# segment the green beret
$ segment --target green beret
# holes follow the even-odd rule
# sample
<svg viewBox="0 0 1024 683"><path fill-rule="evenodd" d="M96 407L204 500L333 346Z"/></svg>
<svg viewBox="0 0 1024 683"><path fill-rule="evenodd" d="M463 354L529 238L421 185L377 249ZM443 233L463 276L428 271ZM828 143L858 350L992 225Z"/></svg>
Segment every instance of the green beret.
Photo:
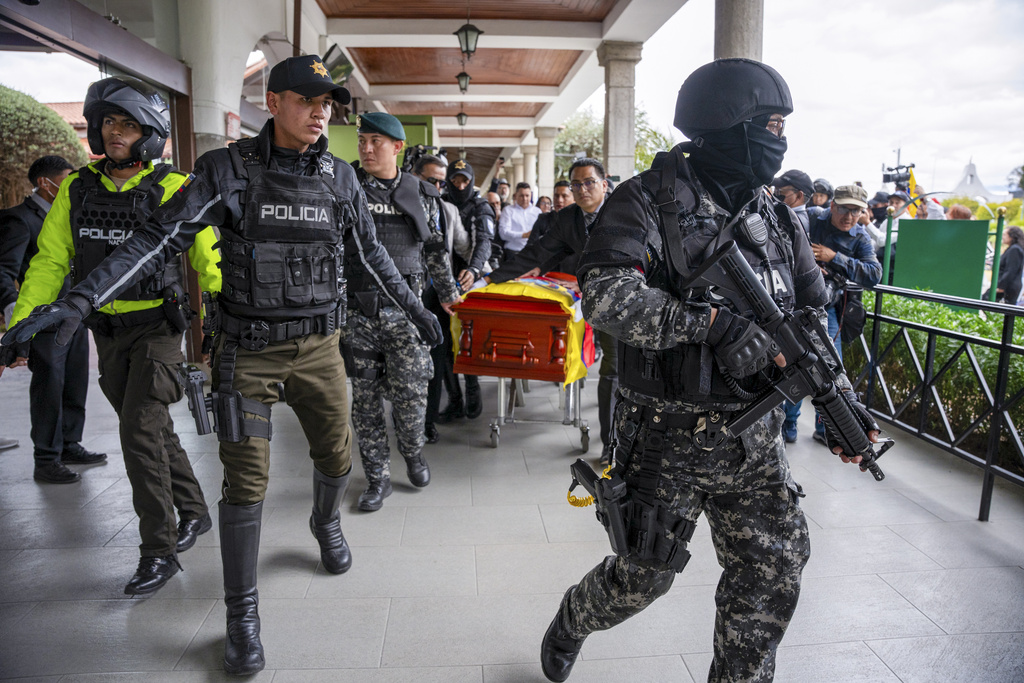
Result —
<svg viewBox="0 0 1024 683"><path fill-rule="evenodd" d="M395 117L385 112L368 112L357 116L356 127L357 125L357 133L375 133L384 135L396 140L403 141L406 139L404 128L399 120Z"/></svg>

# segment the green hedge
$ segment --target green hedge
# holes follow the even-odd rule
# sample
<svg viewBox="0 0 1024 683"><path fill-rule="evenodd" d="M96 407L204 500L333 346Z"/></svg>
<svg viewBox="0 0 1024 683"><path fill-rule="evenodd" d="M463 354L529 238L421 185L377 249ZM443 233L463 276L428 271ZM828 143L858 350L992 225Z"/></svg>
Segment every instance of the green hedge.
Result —
<svg viewBox="0 0 1024 683"><path fill-rule="evenodd" d="M885 295L882 314L904 320L996 341L1001 339L1004 316L969 311L895 295ZM964 352L936 385L955 438L959 437L989 406L967 356ZM880 366L894 404L899 407L921 381L906 344L899 340ZM999 351L968 342L991 393L995 393ZM1024 462L1011 442L1004 427L1000 442L998 463L1004 467L1024 476ZM980 458L985 458L991 426L986 418L959 447ZM964 344L947 337L937 336L933 372L938 372ZM1016 354L1010 358L1007 397L1011 397L1024 386L1024 355ZM863 371L866 361L860 342L844 347L844 356L849 374L853 379ZM929 399L924 431L944 441L948 438L934 401ZM924 368L928 334L919 331L907 330L919 364ZM899 420L916 426L920 410L920 395L902 412ZM1019 432L1024 430L1024 400L1019 400L1007 411ZM879 346L880 353L901 329L898 325L882 323ZM1015 320L1013 340L1014 345L1024 346L1024 317ZM885 413L888 407L877 381L871 406ZM865 292L864 305L871 312L874 308L874 292ZM870 344L874 321L869 319L863 334ZM865 391L867 386L858 386L858 390Z"/></svg>

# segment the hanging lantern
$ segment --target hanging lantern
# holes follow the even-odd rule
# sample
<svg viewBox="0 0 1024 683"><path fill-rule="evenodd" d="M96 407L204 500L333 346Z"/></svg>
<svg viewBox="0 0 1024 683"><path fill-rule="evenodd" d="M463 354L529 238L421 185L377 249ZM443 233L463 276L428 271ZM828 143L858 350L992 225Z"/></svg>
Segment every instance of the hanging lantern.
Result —
<svg viewBox="0 0 1024 683"><path fill-rule="evenodd" d="M463 71L456 76L459 87L462 94L466 94L471 77L467 72Z"/></svg>
<svg viewBox="0 0 1024 683"><path fill-rule="evenodd" d="M476 52L479 36L484 33L473 25L468 23L458 29L454 34L458 37L461 51L468 59Z"/></svg>
<svg viewBox="0 0 1024 683"><path fill-rule="evenodd" d="M468 119L468 115L464 112L460 111L456 116L457 121L459 126L466 126Z"/></svg>

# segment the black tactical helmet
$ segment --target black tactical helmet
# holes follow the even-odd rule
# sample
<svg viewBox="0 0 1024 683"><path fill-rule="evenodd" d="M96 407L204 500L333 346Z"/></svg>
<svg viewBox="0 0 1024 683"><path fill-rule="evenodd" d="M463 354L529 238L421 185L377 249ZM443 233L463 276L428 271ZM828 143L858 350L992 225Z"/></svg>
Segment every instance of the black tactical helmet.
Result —
<svg viewBox="0 0 1024 683"><path fill-rule="evenodd" d="M688 76L679 90L675 112L674 125L690 139L694 140L711 131L725 130L757 116L771 113L790 114L793 110L792 98L787 84L775 69L758 61L740 58L718 59L700 67Z"/></svg>
<svg viewBox="0 0 1024 683"><path fill-rule="evenodd" d="M100 155L105 153L101 132L103 117L111 112L129 116L141 125L143 135L131 148L132 161L150 161L162 157L166 140L170 133L170 118L167 104L163 98L153 87L138 79L126 76L117 76L100 80L90 85L84 104L83 113L87 121L87 137L90 148L94 154Z"/></svg>
<svg viewBox="0 0 1024 683"><path fill-rule="evenodd" d="M820 178L813 181L813 186L814 192L826 194L830 202L834 195L834 190L832 185L825 178Z"/></svg>

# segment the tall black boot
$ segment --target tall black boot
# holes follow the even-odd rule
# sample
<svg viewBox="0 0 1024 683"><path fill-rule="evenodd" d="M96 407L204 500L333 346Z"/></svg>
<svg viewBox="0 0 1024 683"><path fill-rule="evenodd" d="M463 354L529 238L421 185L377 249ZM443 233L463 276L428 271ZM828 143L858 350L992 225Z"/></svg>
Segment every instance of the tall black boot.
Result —
<svg viewBox="0 0 1024 683"><path fill-rule="evenodd" d="M262 671L265 666L264 650L260 640L260 622L258 613L257 564L261 526L262 502L249 505L228 505L221 501L219 505L221 545L227 618L227 632L225 642L224 669L228 674L247 675Z"/></svg>
<svg viewBox="0 0 1024 683"><path fill-rule="evenodd" d="M574 585L568 589L559 607L557 614L549 626L542 641L541 660L543 673L551 681L558 683L564 682L568 678L586 637L576 638L569 633L565 623L565 613L567 609L570 594L577 587Z"/></svg>
<svg viewBox="0 0 1024 683"><path fill-rule="evenodd" d="M310 518L310 527L314 537L318 540L321 551L321 561L328 572L335 574L342 574L350 568L352 563L351 553L341 529L339 508L348 485L348 474L335 478L326 476L314 468L314 493L312 514Z"/></svg>

